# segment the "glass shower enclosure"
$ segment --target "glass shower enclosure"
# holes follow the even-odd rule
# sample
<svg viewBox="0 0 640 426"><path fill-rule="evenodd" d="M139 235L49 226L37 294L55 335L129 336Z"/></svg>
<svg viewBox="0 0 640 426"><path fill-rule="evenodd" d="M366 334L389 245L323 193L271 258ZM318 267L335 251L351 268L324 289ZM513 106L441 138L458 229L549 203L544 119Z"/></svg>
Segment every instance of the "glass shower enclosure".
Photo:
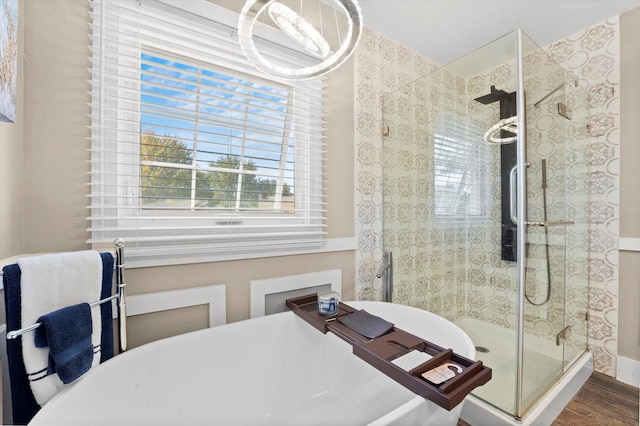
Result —
<svg viewBox="0 0 640 426"><path fill-rule="evenodd" d="M384 250L394 258L392 302L410 305L434 312L458 324L475 342L478 358L494 370L492 381L473 392L477 397L519 419L587 349L589 214L589 170L588 95L569 75L521 31L515 31L383 97L384 127L389 129L383 141Z"/></svg>

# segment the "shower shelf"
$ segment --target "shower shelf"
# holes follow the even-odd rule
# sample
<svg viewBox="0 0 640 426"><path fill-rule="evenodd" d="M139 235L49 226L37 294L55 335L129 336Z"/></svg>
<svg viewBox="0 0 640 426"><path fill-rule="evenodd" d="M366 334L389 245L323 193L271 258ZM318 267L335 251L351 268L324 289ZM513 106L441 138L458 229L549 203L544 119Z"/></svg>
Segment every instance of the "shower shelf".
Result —
<svg viewBox="0 0 640 426"><path fill-rule="evenodd" d="M352 330L336 320L339 317L350 315L357 310L344 303L339 303L339 312L333 316L324 316L317 313L317 294L312 294L286 300L286 305L296 314L322 333L330 331L353 346L353 353L383 373L413 392L448 410L454 409L473 389L486 383L491 379L492 371L480 361L474 361L457 354L450 349L446 349L395 327L382 336L372 339L367 338ZM463 369L453 377L438 385L421 378L421 374L447 363L451 363ZM397 366L392 361L414 350L426 353L432 358L408 371Z"/></svg>

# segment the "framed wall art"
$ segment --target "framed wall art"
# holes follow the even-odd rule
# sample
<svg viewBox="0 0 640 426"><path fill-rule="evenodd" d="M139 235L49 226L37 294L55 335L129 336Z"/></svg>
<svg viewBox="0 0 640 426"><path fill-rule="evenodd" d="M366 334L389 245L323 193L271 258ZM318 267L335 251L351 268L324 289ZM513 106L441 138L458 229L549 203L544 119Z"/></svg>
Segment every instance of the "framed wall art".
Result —
<svg viewBox="0 0 640 426"><path fill-rule="evenodd" d="M16 112L16 89L17 67L17 47L18 5L18 0L0 0L0 121L7 122L15 122Z"/></svg>

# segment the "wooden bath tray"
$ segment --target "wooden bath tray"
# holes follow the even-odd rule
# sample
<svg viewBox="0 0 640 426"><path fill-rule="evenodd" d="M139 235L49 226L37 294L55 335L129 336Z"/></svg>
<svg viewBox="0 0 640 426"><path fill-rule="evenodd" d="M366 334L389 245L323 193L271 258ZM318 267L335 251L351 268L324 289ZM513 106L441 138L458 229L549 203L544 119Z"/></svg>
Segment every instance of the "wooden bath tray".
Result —
<svg viewBox="0 0 640 426"><path fill-rule="evenodd" d="M387 333L379 337L372 339L363 336L340 323L336 318L352 314L357 310L344 303L339 303L339 313L333 316L324 316L317 313L317 293L286 300L286 305L296 314L323 333L330 331L353 346L353 353L386 375L415 393L448 410L458 405L473 389L486 383L491 379L492 370L483 365L482 361L473 361L421 338L394 327ZM462 368L461 372L456 373L454 377L439 384L435 384L422 377L422 374L446 363L450 363ZM432 357L423 363L408 371L396 365L392 361L414 350L426 353Z"/></svg>

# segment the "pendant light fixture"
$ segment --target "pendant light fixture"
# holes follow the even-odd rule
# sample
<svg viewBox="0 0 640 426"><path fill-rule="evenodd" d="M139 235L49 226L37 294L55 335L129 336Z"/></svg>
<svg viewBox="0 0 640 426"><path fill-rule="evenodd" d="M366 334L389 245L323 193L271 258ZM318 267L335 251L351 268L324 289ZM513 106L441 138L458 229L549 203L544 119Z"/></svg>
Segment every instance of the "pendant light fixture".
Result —
<svg viewBox="0 0 640 426"><path fill-rule="evenodd" d="M502 119L486 131L483 137L484 141L490 144L501 145L516 142L518 130L517 124L518 116L513 116L508 118ZM500 131L505 131L510 133L514 136L496 136Z"/></svg>
<svg viewBox="0 0 640 426"><path fill-rule="evenodd" d="M257 68L270 75L287 79L306 79L325 74L339 67L354 51L362 32L362 17L360 8L356 0L247 0L240 15L238 26L240 45L247 59ZM260 33L264 25L278 28L292 42L295 49L305 52L304 59L295 64L279 61L277 55L264 50L270 45Z"/></svg>

